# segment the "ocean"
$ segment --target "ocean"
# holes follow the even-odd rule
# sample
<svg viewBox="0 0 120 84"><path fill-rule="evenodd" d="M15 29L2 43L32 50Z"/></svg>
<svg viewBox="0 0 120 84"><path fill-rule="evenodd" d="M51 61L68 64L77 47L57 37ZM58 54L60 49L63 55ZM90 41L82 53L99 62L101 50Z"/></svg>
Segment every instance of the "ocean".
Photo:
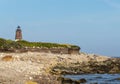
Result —
<svg viewBox="0 0 120 84"><path fill-rule="evenodd" d="M81 75L67 75L63 76L66 78L70 78L76 80L83 79L83 78L87 80L87 82L85 83L81 83L84 84L120 84L120 74L83 74Z"/></svg>

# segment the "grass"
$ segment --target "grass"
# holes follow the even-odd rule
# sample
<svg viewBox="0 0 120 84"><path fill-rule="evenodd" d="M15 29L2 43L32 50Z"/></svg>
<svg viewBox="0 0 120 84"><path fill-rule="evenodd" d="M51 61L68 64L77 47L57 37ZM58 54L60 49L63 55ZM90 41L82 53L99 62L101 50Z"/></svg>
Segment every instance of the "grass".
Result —
<svg viewBox="0 0 120 84"><path fill-rule="evenodd" d="M69 48L76 49L80 49L80 47L76 45L64 44L53 43L39 42L31 42L23 40L17 41L16 42L11 40L7 40L2 38L0 38L0 49L8 50L12 48L17 49L26 48L24 47L35 48Z"/></svg>

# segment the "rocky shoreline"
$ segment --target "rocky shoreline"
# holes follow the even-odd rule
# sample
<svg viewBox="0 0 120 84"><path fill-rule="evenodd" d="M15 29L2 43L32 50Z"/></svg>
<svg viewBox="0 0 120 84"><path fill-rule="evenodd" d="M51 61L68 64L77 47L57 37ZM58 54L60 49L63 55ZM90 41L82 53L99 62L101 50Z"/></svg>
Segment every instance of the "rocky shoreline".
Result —
<svg viewBox="0 0 120 84"><path fill-rule="evenodd" d="M99 61L91 60L86 62L82 62L81 64L81 62L73 63L67 64L69 65L61 64L61 63L53 67L51 73L56 74L65 74L63 75L68 74L94 74L92 73L97 74L101 74L108 73L109 74L120 73L120 59L118 58L109 58L108 60L97 62Z"/></svg>
<svg viewBox="0 0 120 84"><path fill-rule="evenodd" d="M0 53L0 84L61 84L61 80L64 79L59 77L64 74L77 74L96 73L120 73L120 59L118 58L113 58L105 56L101 56L92 54L88 54L82 53L74 55L66 54L57 54L47 53L31 52L28 52L24 53ZM59 78L61 79L60 81ZM79 83L74 83L77 84Z"/></svg>

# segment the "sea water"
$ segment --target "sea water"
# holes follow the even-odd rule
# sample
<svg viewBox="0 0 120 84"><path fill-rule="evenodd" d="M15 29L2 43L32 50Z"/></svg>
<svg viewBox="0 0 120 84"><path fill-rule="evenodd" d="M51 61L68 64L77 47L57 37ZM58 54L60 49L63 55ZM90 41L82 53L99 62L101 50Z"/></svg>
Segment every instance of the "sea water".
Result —
<svg viewBox="0 0 120 84"><path fill-rule="evenodd" d="M70 78L76 80L83 79L83 78L87 80L87 81L88 82L83 84L120 84L120 74L85 74L81 75L67 75L63 76L66 78Z"/></svg>

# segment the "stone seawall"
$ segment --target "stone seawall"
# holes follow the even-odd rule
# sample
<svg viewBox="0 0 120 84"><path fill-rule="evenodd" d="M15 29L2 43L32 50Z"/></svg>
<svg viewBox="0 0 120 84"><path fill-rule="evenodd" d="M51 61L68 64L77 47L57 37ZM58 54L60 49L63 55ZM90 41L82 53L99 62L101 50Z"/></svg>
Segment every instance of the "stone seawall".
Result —
<svg viewBox="0 0 120 84"><path fill-rule="evenodd" d="M50 53L63 54L79 54L80 49L78 48L23 48L21 49L15 49L3 50L1 49L0 51L3 52L29 52L27 51L34 52L39 52Z"/></svg>

